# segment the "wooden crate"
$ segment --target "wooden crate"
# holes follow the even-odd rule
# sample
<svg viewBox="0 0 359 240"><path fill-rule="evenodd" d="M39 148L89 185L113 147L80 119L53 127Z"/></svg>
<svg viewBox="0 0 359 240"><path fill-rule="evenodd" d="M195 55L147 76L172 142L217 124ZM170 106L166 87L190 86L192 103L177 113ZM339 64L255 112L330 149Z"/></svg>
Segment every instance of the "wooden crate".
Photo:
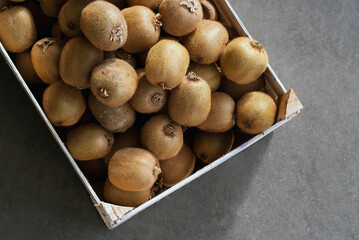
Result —
<svg viewBox="0 0 359 240"><path fill-rule="evenodd" d="M89 182L79 168L59 136L41 108L41 104L37 101L15 66L12 60L0 41L0 49L3 56L39 113L61 149L64 153L87 190L94 205L108 228L113 229L148 207L179 189L185 185L221 164L261 139L276 129L289 121L298 114L303 107L292 89L287 91L272 69L270 64L265 72L266 86L265 91L271 95L276 101L279 107L277 121L273 126L263 133L256 135L227 154L210 164L195 172L189 177L138 207L136 208L119 206L107 203L100 199ZM249 33L227 0L213 0L219 11L220 19L223 23L232 27L237 35L251 37Z"/></svg>

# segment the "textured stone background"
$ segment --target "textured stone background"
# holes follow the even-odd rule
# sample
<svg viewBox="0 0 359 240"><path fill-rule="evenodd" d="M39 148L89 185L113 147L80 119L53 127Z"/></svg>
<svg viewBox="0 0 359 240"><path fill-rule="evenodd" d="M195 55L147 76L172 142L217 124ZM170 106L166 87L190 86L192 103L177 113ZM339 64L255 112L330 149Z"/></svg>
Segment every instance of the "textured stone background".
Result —
<svg viewBox="0 0 359 240"><path fill-rule="evenodd" d="M245 0L231 2L253 37L264 43L269 55L271 64L286 87L294 89L305 107L304 111L295 119L226 163L146 210L113 231L108 231L90 201L87 193L20 86L1 58L0 62L1 75L0 100L0 239L103 239L251 239L299 239L359 239L359 141L358 137L359 99L359 50L359 0Z"/></svg>

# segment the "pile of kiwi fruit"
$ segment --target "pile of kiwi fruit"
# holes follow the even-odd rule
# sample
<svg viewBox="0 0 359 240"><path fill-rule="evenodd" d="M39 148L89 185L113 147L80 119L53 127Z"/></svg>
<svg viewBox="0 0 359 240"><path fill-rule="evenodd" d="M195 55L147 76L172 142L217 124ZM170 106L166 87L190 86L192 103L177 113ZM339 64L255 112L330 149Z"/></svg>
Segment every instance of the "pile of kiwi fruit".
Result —
<svg viewBox="0 0 359 240"><path fill-rule="evenodd" d="M239 145L240 140L264 132L275 123L277 111L277 99L265 92L267 82L264 73L267 68L268 58L265 48L257 41L244 36L238 36L228 24L222 22L215 4L209 0L40 0L7 1L0 0L0 41L11 54L19 71L36 97L42 102L43 110L62 138L68 150L89 181L102 183L100 193L106 202L123 206L136 207L183 180L196 171L215 161Z"/></svg>

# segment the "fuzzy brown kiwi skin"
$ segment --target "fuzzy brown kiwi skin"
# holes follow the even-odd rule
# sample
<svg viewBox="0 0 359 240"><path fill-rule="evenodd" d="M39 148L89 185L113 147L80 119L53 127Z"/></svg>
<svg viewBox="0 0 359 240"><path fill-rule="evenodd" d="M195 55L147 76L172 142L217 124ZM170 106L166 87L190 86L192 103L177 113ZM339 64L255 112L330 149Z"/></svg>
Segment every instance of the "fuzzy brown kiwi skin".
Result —
<svg viewBox="0 0 359 240"><path fill-rule="evenodd" d="M208 118L201 124L196 127L202 130L209 132L225 132L231 130L235 123L234 117L236 105L235 101L231 98L228 94L220 92L213 92L211 96L211 109Z"/></svg>
<svg viewBox="0 0 359 240"><path fill-rule="evenodd" d="M31 52L29 49L28 51L24 51L26 52L16 54L15 60L15 64L18 70L25 81L29 83L42 83L41 79L38 76L33 67L33 65L31 59Z"/></svg>
<svg viewBox="0 0 359 240"><path fill-rule="evenodd" d="M203 10L204 18L205 19L216 21L218 20L218 14L216 9L213 3L209 1L205 0L200 0L200 1L202 5Z"/></svg>
<svg viewBox="0 0 359 240"><path fill-rule="evenodd" d="M220 22L209 20L202 20L194 31L184 38L184 45L187 49L189 53L192 60L199 63L206 64L212 64L218 61L225 47L229 40L228 32L224 26Z"/></svg>
<svg viewBox="0 0 359 240"><path fill-rule="evenodd" d="M31 57L34 68L36 72L42 81L49 84L56 81L60 79L59 61L63 46L63 42L58 38L45 38L36 42L32 48L31 53Z"/></svg>
<svg viewBox="0 0 359 240"><path fill-rule="evenodd" d="M90 78L93 68L100 64L103 60L103 52L95 47L85 38L81 36L81 37L72 38L66 43L61 54L60 59L60 75L63 81L69 85L83 89L84 88L89 88L90 84Z"/></svg>
<svg viewBox="0 0 359 240"><path fill-rule="evenodd" d="M164 0L161 4L159 8L159 12L162 16L161 20L163 25L163 29L168 33L174 36L184 36L190 33L197 28L198 24L199 24L203 17L203 12L201 3L197 0Z"/></svg>
<svg viewBox="0 0 359 240"><path fill-rule="evenodd" d="M80 119L84 113L86 109L86 102L84 97L81 91L68 85L59 80L53 83L47 87L43 95L43 108L48 118L53 125L58 126L71 126L77 123Z"/></svg>
<svg viewBox="0 0 359 240"><path fill-rule="evenodd" d="M139 80L137 89L135 95L131 98L130 103L134 109L138 112L146 114L158 112L166 105L168 96L168 92L164 89L158 86L153 85L149 83L145 75Z"/></svg>
<svg viewBox="0 0 359 240"><path fill-rule="evenodd" d="M108 171L108 178L111 183L116 187L126 191L142 191L150 189L152 187L161 171L157 157L150 152L144 149L138 148L125 148L118 151L114 154L109 162Z"/></svg>
<svg viewBox="0 0 359 240"><path fill-rule="evenodd" d="M39 0L41 9L44 14L48 16L53 18L57 18L61 8L65 3L68 0Z"/></svg>
<svg viewBox="0 0 359 240"><path fill-rule="evenodd" d="M255 92L250 92L241 97L237 104L237 115L236 119L237 125L242 131L248 134L258 134L263 132L269 128L274 124L277 110L277 107L274 100L267 94L262 92L254 91Z"/></svg>
<svg viewBox="0 0 359 240"><path fill-rule="evenodd" d="M121 206L133 207L137 207L149 200L151 196L151 189L149 189L142 191L125 191L115 187L115 186L111 184L109 180L107 179L105 183L104 190L104 197L107 202Z"/></svg>
<svg viewBox="0 0 359 240"><path fill-rule="evenodd" d="M141 130L141 142L148 150L152 152L160 159L168 159L173 157L177 155L181 149L183 145L183 132L181 126L176 123L165 114L157 114L145 123Z"/></svg>
<svg viewBox="0 0 359 240"><path fill-rule="evenodd" d="M220 62L221 67L224 74L227 78L238 84L248 84L254 81L260 77L267 67L268 61L268 56L266 51L262 44L255 40L245 37L239 37L232 40L225 48L221 57Z"/></svg>
<svg viewBox="0 0 359 240"><path fill-rule="evenodd" d="M128 4L131 6L139 5L148 7L149 8L153 10L153 11L157 11L160 5L163 1L164 0L127 0Z"/></svg>
<svg viewBox="0 0 359 240"><path fill-rule="evenodd" d="M263 91L265 87L265 78L263 74L261 77L260 77L256 80L248 84L243 85L239 84L237 84L234 82L224 77L223 76L222 82L220 87L220 91L224 92L231 96L235 101L239 100L242 96L249 92L254 91Z"/></svg>
<svg viewBox="0 0 359 240"><path fill-rule="evenodd" d="M147 57L150 49L147 50L137 54L137 57L139 65L144 67L146 62ZM160 37L159 41L164 40L172 40L178 42L179 42L179 39L178 39L172 36L164 34L166 33L163 33L163 31Z"/></svg>
<svg viewBox="0 0 359 240"><path fill-rule="evenodd" d="M171 40L161 40L154 46L150 50L146 59L145 70L148 81L153 84L169 90L174 88L178 86L182 81L186 73L190 61L188 51L179 43L175 41Z"/></svg>
<svg viewBox="0 0 359 240"><path fill-rule="evenodd" d="M81 125L70 130L70 131L67 135L66 144L67 148L74 159L79 160L94 160L102 158L109 154L114 142L114 138L113 134L107 131L98 124L94 123L87 124Z"/></svg>
<svg viewBox="0 0 359 240"><path fill-rule="evenodd" d="M24 52L25 51L32 46L32 44L36 41L37 33L35 24L34 19L31 12L25 7L21 6L15 6L10 8L6 8L0 11L0 38L2 43L6 50L16 53Z"/></svg>
<svg viewBox="0 0 359 240"><path fill-rule="evenodd" d="M136 118L136 114L134 110L130 104L126 103L118 107L113 108L105 105L100 102L91 94L88 100L88 106L92 113L102 126L107 130L114 133L120 132L124 132L128 129L132 127L134 123Z"/></svg>
<svg viewBox="0 0 359 240"><path fill-rule="evenodd" d="M104 51L104 59L114 58L118 58L127 62L134 68L136 69L137 65L137 63L135 55L127 52L122 49L117 49L119 50L108 52Z"/></svg>
<svg viewBox="0 0 359 240"><path fill-rule="evenodd" d="M139 148L141 144L140 143L140 132L138 128L136 127L132 127L125 132L123 133L119 133L115 135L114 145L113 146L110 153L103 159L106 165L108 165L108 163L112 157L114 153L121 149L129 147L135 148Z"/></svg>
<svg viewBox="0 0 359 240"><path fill-rule="evenodd" d="M81 14L80 25L82 31L86 37L93 45L99 49L106 51L112 51L116 50L120 48L126 43L127 39L127 30L128 32L126 21L120 9L111 3L104 1L94 1L86 6L83 10Z"/></svg>
<svg viewBox="0 0 359 240"><path fill-rule="evenodd" d="M208 64L210 65L205 64L201 64L193 62L191 62L189 68L188 67L188 72L193 72L207 82L213 92L217 90L220 87L221 83L221 75L220 71L216 65L214 64Z"/></svg>
<svg viewBox="0 0 359 240"><path fill-rule="evenodd" d="M97 99L104 104L111 107L117 107L122 105L129 101L134 95L138 85L137 80L137 74L133 67L125 61L115 58L110 58L112 59L107 59L101 64L94 69L91 75L90 86L92 92Z"/></svg>
<svg viewBox="0 0 359 240"><path fill-rule="evenodd" d="M69 37L75 37L81 35L82 33L80 26L80 23L81 13L84 7L89 4L93 0L68 0L62 7L59 13L58 17L58 21L61 29L64 34Z"/></svg>
<svg viewBox="0 0 359 240"><path fill-rule="evenodd" d="M167 187L171 187L189 176L193 171L195 166L196 158L194 154L190 148L184 143L183 146L179 153L173 158L160 161L161 172L162 171L161 175L163 178L163 185Z"/></svg>
<svg viewBox="0 0 359 240"><path fill-rule="evenodd" d="M201 160L205 163L211 163L224 155L229 152L232 148L234 140L234 133L232 129L230 131L222 133L212 133L200 131L196 133L193 142L193 148L196 155Z"/></svg>
<svg viewBox="0 0 359 240"><path fill-rule="evenodd" d="M204 122L207 118L209 114L211 107L211 90L207 82L199 77L195 73L191 72L184 78L182 83L176 88L172 90L169 97L168 104L168 111L169 115L173 120L182 125L189 127L197 126Z"/></svg>
<svg viewBox="0 0 359 240"><path fill-rule="evenodd" d="M137 53L142 52L149 49L158 42L160 36L162 23L160 21L160 15L156 15L152 10L146 7L142 6L134 6L121 10L126 20L128 28L128 37L126 42L122 48L126 51L130 53Z"/></svg>

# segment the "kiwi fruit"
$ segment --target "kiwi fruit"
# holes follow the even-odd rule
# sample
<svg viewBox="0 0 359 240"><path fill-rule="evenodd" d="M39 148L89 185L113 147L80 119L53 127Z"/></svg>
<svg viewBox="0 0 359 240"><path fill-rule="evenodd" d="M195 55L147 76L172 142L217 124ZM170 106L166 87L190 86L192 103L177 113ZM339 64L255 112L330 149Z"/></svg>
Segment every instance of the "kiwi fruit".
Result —
<svg viewBox="0 0 359 240"><path fill-rule="evenodd" d="M228 94L229 95L236 101L238 100L245 94L252 91L263 91L265 86L265 78L263 75L256 80L250 83L244 85L238 84L224 77L221 84L220 90Z"/></svg>
<svg viewBox="0 0 359 240"><path fill-rule="evenodd" d="M204 19L206 19L216 21L218 20L218 14L216 9L213 3L209 1L205 0L200 0L201 4L202 4L203 14Z"/></svg>
<svg viewBox="0 0 359 240"><path fill-rule="evenodd" d="M266 70L268 62L268 57L267 53L262 44L255 40L245 37L238 37L230 42L225 48L221 57L220 62L224 75L230 80L238 84L248 84L254 81L260 77L262 73Z"/></svg>
<svg viewBox="0 0 359 240"><path fill-rule="evenodd" d="M130 104L126 103L118 107L110 107L100 102L91 94L88 100L88 104L89 108L94 116L101 125L107 130L114 133L120 132L124 132L128 129L133 126L136 118L136 114L134 110Z"/></svg>
<svg viewBox="0 0 359 240"><path fill-rule="evenodd" d="M59 66L60 56L62 51L63 43L60 39L50 38L45 38L36 42L33 46L31 52L31 57L34 69L42 81L49 84L56 81L60 79L60 73Z"/></svg>
<svg viewBox="0 0 359 240"><path fill-rule="evenodd" d="M274 124L277 110L276 102L267 94L262 92L254 91L248 93L241 97L237 104L237 115L236 119L237 125L242 131L248 134L258 134L263 132L269 128Z"/></svg>
<svg viewBox="0 0 359 240"><path fill-rule="evenodd" d="M135 55L124 51L123 49L117 49L119 50L108 52L104 51L104 59L114 58L118 58L125 61L130 64L133 68L135 68L137 67L137 63Z"/></svg>
<svg viewBox="0 0 359 240"><path fill-rule="evenodd" d="M61 9L61 8L65 3L68 0L39 0L41 9L43 13L47 16L54 18L57 18Z"/></svg>
<svg viewBox="0 0 359 240"><path fill-rule="evenodd" d="M150 9L146 7L142 6L134 6L121 10L126 20L128 29L128 37L126 42L122 48L126 51L132 53L139 53L149 49L158 42L160 36L162 23L160 21L160 16L158 13L157 15Z"/></svg>
<svg viewBox="0 0 359 240"><path fill-rule="evenodd" d="M32 46L32 45L36 40L37 33L35 24L34 19L31 12L26 7L20 6L15 6L10 8L6 8L0 11L0 36L1 42L6 50L16 53L24 52L25 51Z"/></svg>
<svg viewBox="0 0 359 240"><path fill-rule="evenodd" d="M161 161L160 162L161 171L162 171L161 175L163 179L163 185L167 187L171 187L189 176L193 171L195 166L196 158L194 154L190 148L184 143L183 146L179 153L175 157Z"/></svg>
<svg viewBox="0 0 359 240"><path fill-rule="evenodd" d="M41 79L38 76L33 67L33 65L31 59L31 51L29 50L26 51L21 53L16 54L15 57L15 64L18 70L25 81L29 83L42 83Z"/></svg>
<svg viewBox="0 0 359 240"><path fill-rule="evenodd" d="M158 86L153 85L149 82L144 74L140 80L139 80L137 89L134 96L131 98L130 103L134 109L138 112L146 114L158 112L166 105L168 94L166 90Z"/></svg>
<svg viewBox="0 0 359 240"><path fill-rule="evenodd" d="M81 91L64 83L60 80L54 82L49 86L46 89L43 95L43 108L48 118L53 125L58 126L71 126L77 123L80 119L84 113L86 109L86 102L84 97Z"/></svg>
<svg viewBox="0 0 359 240"><path fill-rule="evenodd" d="M117 107L122 105L129 101L133 96L137 88L137 73L131 65L125 61L121 60L117 58L110 58L112 59L107 59L101 64L94 69L91 75L90 86L92 92L97 99L104 104L111 107Z"/></svg>
<svg viewBox="0 0 359 240"><path fill-rule="evenodd" d="M80 26L80 22L81 14L82 10L93 0L68 0L62 7L59 13L58 17L58 21L61 29L64 34L69 37L75 37L81 35L82 33Z"/></svg>
<svg viewBox="0 0 359 240"><path fill-rule="evenodd" d="M184 38L183 42L189 53L192 60L198 63L206 64L210 64L214 63L218 61L225 47L229 40L228 32L224 26L220 22L209 20L202 20L194 31Z"/></svg>
<svg viewBox="0 0 359 240"><path fill-rule="evenodd" d="M151 196L151 189L149 189L141 191L125 191L115 187L115 186L111 184L109 180L107 179L104 186L104 192L103 192L105 200L107 202L121 206L132 207L137 207L149 200Z"/></svg>
<svg viewBox="0 0 359 240"><path fill-rule="evenodd" d="M175 121L180 124L188 127L197 126L204 122L207 118L209 114L211 107L211 90L207 82L199 77L193 72L190 72L184 79L181 84L170 93L168 104L168 112L171 118Z"/></svg>
<svg viewBox="0 0 359 240"><path fill-rule="evenodd" d="M79 160L94 160L102 158L108 155L110 152L114 142L114 138L113 134L107 131L98 124L94 123L87 124L81 125L70 130L67 135L66 144L67 148L74 159Z"/></svg>
<svg viewBox="0 0 359 240"><path fill-rule="evenodd" d="M144 149L138 148L125 148L119 150L114 154L109 162L108 169L108 178L111 183L116 187L126 191L142 191L150 189L156 181L158 176L161 172L158 159L150 152Z"/></svg>
<svg viewBox="0 0 359 240"><path fill-rule="evenodd" d="M160 5L163 1L164 0L127 0L128 5L133 6L138 5L145 6L153 10L153 11L157 11Z"/></svg>
<svg viewBox="0 0 359 240"><path fill-rule="evenodd" d="M154 46L150 50L147 57L145 67L146 76L149 82L155 85L157 85L165 89L172 89L176 87L181 83L189 65L189 55L187 50L179 43L175 41L171 40L161 40Z"/></svg>
<svg viewBox="0 0 359 240"><path fill-rule="evenodd" d="M121 149L129 147L136 148L140 147L140 133L137 127L132 127L125 132L116 134L114 140L114 144L112 148L110 153L103 159L106 164L107 165L109 161L112 157L114 153Z"/></svg>
<svg viewBox="0 0 359 240"><path fill-rule="evenodd" d="M118 7L120 9L122 9L128 7L127 1L125 0L106 0L106 1L111 3Z"/></svg>
<svg viewBox="0 0 359 240"><path fill-rule="evenodd" d="M224 155L230 151L233 145L234 139L234 134L233 130L222 133L212 133L201 131L197 132L194 138L193 147L195 153L197 157L206 163L211 163Z"/></svg>
<svg viewBox="0 0 359 240"><path fill-rule="evenodd" d="M193 72L208 83L211 89L211 91L216 91L219 87L221 83L221 74L218 68L215 64L200 64L193 62L191 62L189 68L188 67L188 72Z"/></svg>
<svg viewBox="0 0 359 240"><path fill-rule="evenodd" d="M86 177L86 178L94 180L102 180L106 178L107 176L107 168L103 160L101 159L96 159L98 160L80 161L76 161L77 164L83 173Z"/></svg>
<svg viewBox="0 0 359 240"><path fill-rule="evenodd" d="M126 21L120 9L111 3L104 1L94 1L86 6L83 10L81 14L80 25L82 31L86 37L93 45L99 49L106 51L112 51L116 50L124 45L127 40L127 26Z"/></svg>
<svg viewBox="0 0 359 240"><path fill-rule="evenodd" d="M201 4L199 0L164 0L161 4L159 8L159 14L161 14L161 19L163 26L164 30L171 35L176 36L184 36L190 33L196 29L203 17L203 12Z"/></svg>
<svg viewBox="0 0 359 240"><path fill-rule="evenodd" d="M234 116L236 106L235 102L228 94L221 92L213 92L211 96L211 109L208 118L201 124L196 127L202 130L209 132L224 132L229 131L233 127L235 123Z"/></svg>
<svg viewBox="0 0 359 240"><path fill-rule="evenodd" d="M68 41L63 48L60 58L60 63L59 67L62 80L69 85L83 89L84 88L88 88L90 85L90 78L93 68L100 64L103 60L103 52L95 47L84 37L80 36L80 37L73 38Z"/></svg>
<svg viewBox="0 0 359 240"><path fill-rule="evenodd" d="M183 145L183 132L181 126L176 123L165 114L157 114L145 123L141 130L141 142L145 147L156 155L160 160L164 159L168 159L173 157L177 155L181 149Z"/></svg>

